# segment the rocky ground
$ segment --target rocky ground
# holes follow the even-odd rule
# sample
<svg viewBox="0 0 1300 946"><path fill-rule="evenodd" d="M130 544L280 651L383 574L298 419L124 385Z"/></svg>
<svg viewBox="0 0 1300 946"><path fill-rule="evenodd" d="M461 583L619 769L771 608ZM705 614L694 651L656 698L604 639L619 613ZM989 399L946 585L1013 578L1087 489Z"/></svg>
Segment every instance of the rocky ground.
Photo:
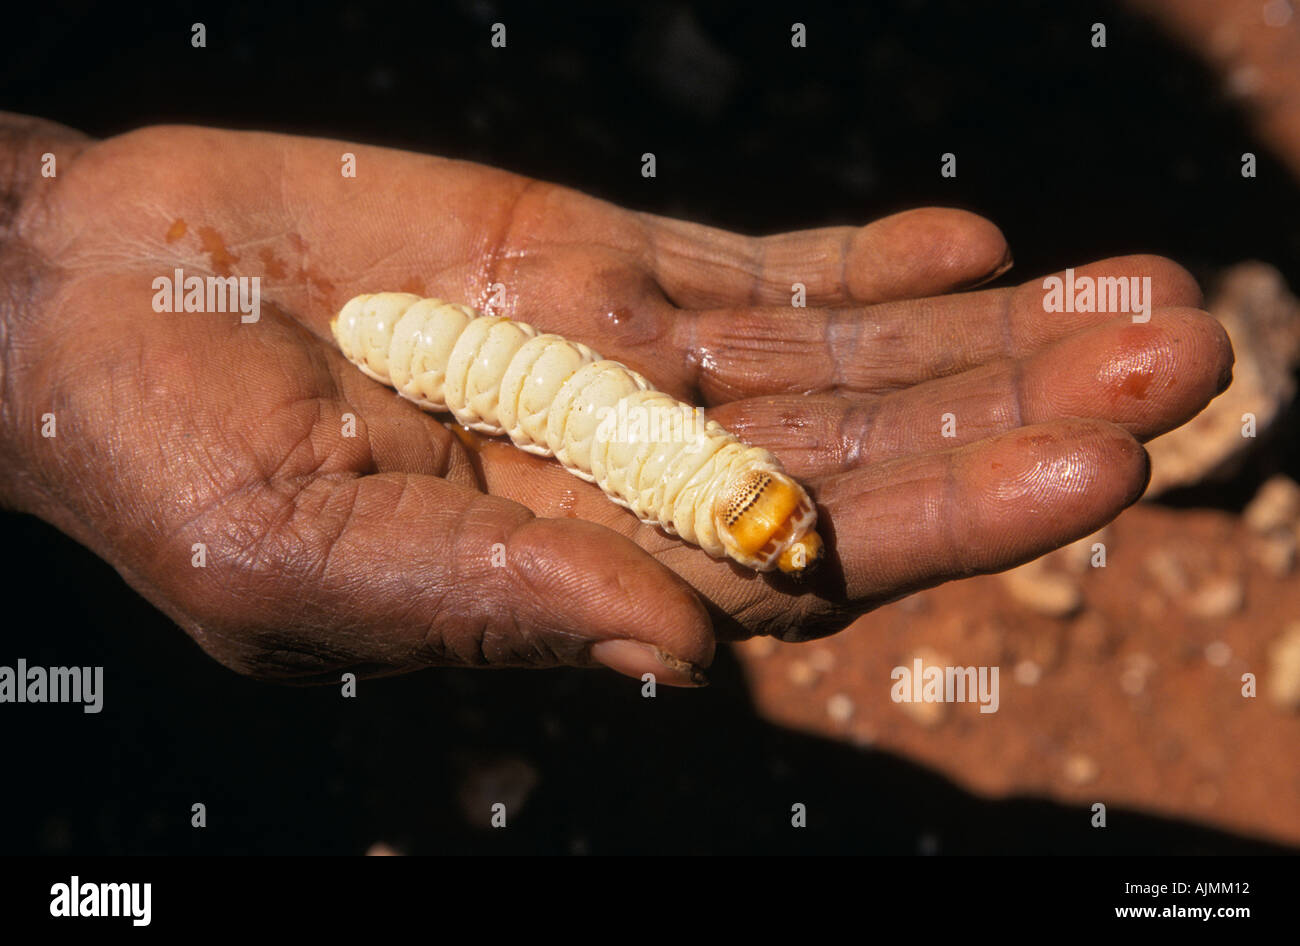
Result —
<svg viewBox="0 0 1300 946"><path fill-rule="evenodd" d="M737 647L760 710L769 720L821 735L905 755L941 772L974 792L993 797L1030 794L1086 805L1100 802L1209 823L1225 829L1300 844L1300 772L1294 764L1300 729L1300 577L1293 572L1294 518L1277 534L1259 535L1240 517L1212 511L1177 511L1142 505L1125 514L1101 535L1108 551L1106 568L1091 568L1088 548L1077 546L1005 575L950 583L865 616L847 633L807 647L757 639ZM890 671L918 659L926 665L1001 666L999 711L983 715L974 704L894 703ZM1256 675L1256 695L1242 695L1244 674Z"/></svg>

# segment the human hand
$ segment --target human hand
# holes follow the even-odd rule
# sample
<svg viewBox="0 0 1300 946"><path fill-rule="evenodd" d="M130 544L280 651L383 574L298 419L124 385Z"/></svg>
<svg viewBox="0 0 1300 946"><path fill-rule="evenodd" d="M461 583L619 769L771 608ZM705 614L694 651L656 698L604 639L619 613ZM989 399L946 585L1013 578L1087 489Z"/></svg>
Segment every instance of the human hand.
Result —
<svg viewBox="0 0 1300 946"><path fill-rule="evenodd" d="M274 679L335 680L341 670L383 674L442 664L505 666L603 663L625 673L688 685L711 660L716 638L764 633L795 640L837 631L867 609L943 580L1011 567L1097 529L1142 493L1148 468L1140 442L1190 419L1228 382L1232 349L1184 270L1158 257L1128 257L1079 268L1080 275L1152 276L1153 317L1044 313L1041 279L1013 288L945 295L998 274L1009 260L1001 233L963 211L919 210L870 224L755 239L621 209L588 196L477 165L332 141L187 128L152 128L96 143L59 128L9 119L12 223L0 230L5 504L41 516L94 550L219 660L244 673ZM665 392L700 405L741 438L773 450L816 499L829 559L804 586L721 562L645 524L557 466L500 442L469 440L353 369L333 347L327 322L353 294L400 289L483 307L505 285L504 314L585 343L643 373ZM235 313L155 313L153 280L174 272L261 277L262 318L246 325ZM57 155L57 178L35 176L43 152ZM806 285L808 309L790 307L792 283ZM357 177L339 174L344 152L356 155ZM41 436L44 414L56 415L57 437ZM345 414L356 415L356 437L344 436ZM194 567L195 544L205 546L205 567Z"/></svg>

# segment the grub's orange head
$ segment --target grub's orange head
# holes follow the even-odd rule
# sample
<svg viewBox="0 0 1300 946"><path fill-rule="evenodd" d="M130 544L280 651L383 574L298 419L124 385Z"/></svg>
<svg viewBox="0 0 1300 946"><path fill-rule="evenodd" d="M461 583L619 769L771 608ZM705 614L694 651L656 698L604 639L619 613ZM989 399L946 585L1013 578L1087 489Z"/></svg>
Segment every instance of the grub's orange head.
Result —
<svg viewBox="0 0 1300 946"><path fill-rule="evenodd" d="M720 493L713 510L715 526L728 556L740 563L760 571L780 570L795 577L801 577L815 568L824 555L824 546L816 530L816 510L804 489L790 477L782 473L760 470L752 470L738 476Z"/></svg>

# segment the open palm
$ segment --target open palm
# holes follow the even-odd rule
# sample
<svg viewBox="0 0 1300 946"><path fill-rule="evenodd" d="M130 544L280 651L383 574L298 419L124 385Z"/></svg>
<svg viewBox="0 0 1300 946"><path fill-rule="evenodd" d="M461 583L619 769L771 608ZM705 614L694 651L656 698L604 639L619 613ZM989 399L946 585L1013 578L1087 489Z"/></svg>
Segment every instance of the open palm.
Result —
<svg viewBox="0 0 1300 946"><path fill-rule="evenodd" d="M1041 284L948 295L1004 269L1007 247L995 226L966 212L921 209L870 225L752 238L624 210L579 193L473 164L331 141L191 128L152 128L96 143L44 124L32 126L29 150L58 156L58 177L31 181L5 250L5 431L9 504L39 514L96 551L226 665L264 678L335 679L341 669L380 674L439 664L503 666L599 663L684 684L711 661L716 634L804 638L840 630L866 609L946 579L1010 567L1097 529L1142 493L1148 466L1139 442L1190 419L1227 383L1233 356L1222 329L1201 311L1198 287L1178 266L1156 257L1115 258L1078 271L1152 278L1153 316L1146 325L1112 314L1045 314ZM743 439L773 450L816 499L830 558L806 585L747 571L647 526L560 467L499 442L466 436L359 373L334 349L327 322L353 294L400 289L483 307L574 339L637 369L663 390L699 405ZM155 313L153 280L174 271L260 276L264 309L255 324L228 313ZM807 308L791 307L793 284L806 286ZM356 178L340 174L344 153L355 155ZM55 414L57 437L41 436L43 416Z"/></svg>

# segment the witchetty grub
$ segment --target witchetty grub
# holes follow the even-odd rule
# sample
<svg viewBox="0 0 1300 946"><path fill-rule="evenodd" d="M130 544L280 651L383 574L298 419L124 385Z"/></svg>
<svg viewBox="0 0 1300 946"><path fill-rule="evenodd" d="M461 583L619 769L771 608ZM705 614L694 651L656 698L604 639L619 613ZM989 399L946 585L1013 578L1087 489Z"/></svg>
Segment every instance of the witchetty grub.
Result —
<svg viewBox="0 0 1300 946"><path fill-rule="evenodd" d="M817 512L809 496L769 451L746 444L697 409L653 388L643 376L617 361L604 359L589 347L514 320L482 314L469 307L401 292L358 295L345 305L330 325L342 352L364 372L429 411L448 412L465 428L508 438L523 451L555 458L571 473L600 487L612 501L719 558L725 556L753 569L802 576L821 560L825 549L816 529ZM644 420L648 415L654 422L628 425L626 419Z"/></svg>

